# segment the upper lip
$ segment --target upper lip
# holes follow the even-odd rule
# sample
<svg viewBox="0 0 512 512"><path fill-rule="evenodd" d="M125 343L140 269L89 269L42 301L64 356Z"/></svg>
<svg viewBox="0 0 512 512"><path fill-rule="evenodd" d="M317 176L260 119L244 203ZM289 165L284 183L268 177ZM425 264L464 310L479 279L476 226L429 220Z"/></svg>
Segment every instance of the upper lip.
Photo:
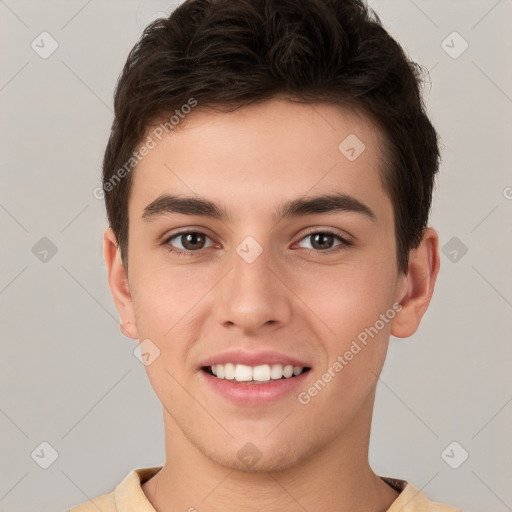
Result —
<svg viewBox="0 0 512 512"><path fill-rule="evenodd" d="M273 351L264 350L262 351L249 351L240 349L228 351L211 356L200 363L199 367L205 367L220 364L232 363L237 364L242 364L250 366L256 366L266 364L272 364L291 365L295 367L311 367L306 362L291 356Z"/></svg>

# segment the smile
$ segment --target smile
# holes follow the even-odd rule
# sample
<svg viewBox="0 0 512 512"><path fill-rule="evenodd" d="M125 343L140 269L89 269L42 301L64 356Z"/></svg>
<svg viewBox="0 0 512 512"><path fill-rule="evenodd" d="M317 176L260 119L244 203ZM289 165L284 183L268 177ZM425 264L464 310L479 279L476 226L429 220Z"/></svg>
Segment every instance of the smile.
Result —
<svg viewBox="0 0 512 512"><path fill-rule="evenodd" d="M224 379L232 381L257 384L262 383L269 382L273 380L286 379L297 376L309 370L309 367L302 367L289 365L275 364L263 364L255 366L251 366L242 364L228 363L204 367L203 370L220 379Z"/></svg>

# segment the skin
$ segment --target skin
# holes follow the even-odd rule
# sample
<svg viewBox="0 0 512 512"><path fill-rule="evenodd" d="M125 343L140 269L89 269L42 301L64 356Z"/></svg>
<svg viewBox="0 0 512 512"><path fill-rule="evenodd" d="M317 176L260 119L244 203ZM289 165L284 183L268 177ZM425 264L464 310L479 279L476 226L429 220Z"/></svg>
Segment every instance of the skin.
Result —
<svg viewBox="0 0 512 512"><path fill-rule="evenodd" d="M276 98L262 103L226 113L195 109L175 132L152 149L135 170L129 204L129 267L127 276L111 228L104 232L104 249L109 284L120 317L122 333L133 339L150 339L162 352L145 370L163 407L167 458L163 469L141 487L157 512L177 510L239 511L385 511L399 495L373 472L368 463L369 436L377 380L385 359L390 335L407 338L415 332L430 302L439 268L438 235L429 226L419 247L411 251L408 274L398 274L392 204L380 181L382 135L365 116L330 105L302 105ZM312 369L300 391L306 390L349 348L354 338L398 302L403 308L307 405L300 404L295 392L275 403L254 407L235 406L205 385L198 365L205 358L233 348L276 350L308 361ZM329 212L273 222L271 215L284 200L341 191L363 201L376 214L376 220L354 212ZM145 223L141 218L144 208L162 193L200 196L223 206L233 217L226 222L206 217L170 214ZM192 245L193 256L179 258L160 243L180 230L189 229L207 234L204 245ZM337 147L350 134L356 134L367 148L355 161L349 161ZM250 265L235 250L247 236L252 236L264 250ZM337 251L341 242L334 237L328 246L315 245L311 233L324 233L327 228L354 243ZM262 453L258 463L249 469L236 454L249 441ZM177 249L191 248L181 236L166 243Z"/></svg>

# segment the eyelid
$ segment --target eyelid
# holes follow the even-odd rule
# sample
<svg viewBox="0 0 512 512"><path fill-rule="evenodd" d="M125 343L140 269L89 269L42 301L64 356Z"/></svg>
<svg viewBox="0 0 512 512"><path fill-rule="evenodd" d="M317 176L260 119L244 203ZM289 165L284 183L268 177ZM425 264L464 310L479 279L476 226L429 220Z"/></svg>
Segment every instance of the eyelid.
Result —
<svg viewBox="0 0 512 512"><path fill-rule="evenodd" d="M165 246L170 253L174 253L179 256L189 255L187 256L199 255L205 250L220 245L215 239L205 232L206 228L200 228L188 227L183 228L176 232L165 234L159 244ZM347 248L353 245L353 237L347 233L343 232L341 233L334 228L311 227L307 232L302 234L298 240L294 243L292 247L298 244L310 236L318 233L331 235L338 239L340 243L329 249L323 250L303 248L310 253L314 253L319 255L323 254L327 255ZM212 241L211 245L194 251L185 249L176 248L170 244L171 240L190 233L203 235Z"/></svg>
<svg viewBox="0 0 512 512"><path fill-rule="evenodd" d="M304 238L312 234L321 233L327 233L335 235L343 239L348 243L352 241L354 237L347 232L338 230L336 228L316 227L311 227L297 240L300 241ZM178 228L179 231L169 233L168 231L160 238L159 242L164 243L173 238L183 234L194 233L202 234L213 240L215 238L207 233L208 229L204 227L198 227L190 226L182 229Z"/></svg>
<svg viewBox="0 0 512 512"><path fill-rule="evenodd" d="M177 236L192 233L197 233L202 234L213 240L217 238L211 235L209 229L205 227L201 226L186 226L182 228L176 228L176 230L167 231L166 233L159 238L159 242L164 243L170 239Z"/></svg>
<svg viewBox="0 0 512 512"><path fill-rule="evenodd" d="M300 243L312 235L320 233L323 234L331 235L338 239L339 243L335 245L332 248L324 250L310 249L304 248L307 252L316 254L321 255L329 255L348 248L353 245L354 242L351 240L352 236L347 236L332 228L312 228L312 229L303 234L295 244L294 242L294 246Z"/></svg>
<svg viewBox="0 0 512 512"><path fill-rule="evenodd" d="M197 234L203 235L213 243L210 246L194 251L183 249L175 248L171 246L176 252L197 253L201 252L201 251L210 247L219 245L214 238L204 231L202 230L205 228L197 229L193 229L188 228L169 234L164 235L160 243L158 244L165 245L170 245L170 241L181 236L192 233Z"/></svg>
<svg viewBox="0 0 512 512"><path fill-rule="evenodd" d="M337 228L319 227L314 227L309 229L301 236L300 240L312 234L319 233L325 233L334 235L340 238L348 243L352 243L354 241L354 237L347 232Z"/></svg>

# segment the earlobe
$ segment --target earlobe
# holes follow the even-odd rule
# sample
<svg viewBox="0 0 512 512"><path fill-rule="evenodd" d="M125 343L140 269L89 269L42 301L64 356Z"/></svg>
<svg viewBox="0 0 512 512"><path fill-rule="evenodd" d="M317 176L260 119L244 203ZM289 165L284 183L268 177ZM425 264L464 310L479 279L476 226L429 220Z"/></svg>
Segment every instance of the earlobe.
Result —
<svg viewBox="0 0 512 512"><path fill-rule="evenodd" d="M418 247L410 251L409 258L408 273L402 277L403 281L399 291L399 296L397 300L402 306L402 308L392 321L390 334L396 337L403 338L411 336L418 329L420 322L430 303L440 266L440 261L438 245L438 235L433 228L429 227L424 230L422 241Z"/></svg>
<svg viewBox="0 0 512 512"><path fill-rule="evenodd" d="M120 329L121 331L126 337L134 339L138 339L136 328L133 323L129 322L121 322L120 325Z"/></svg>
<svg viewBox="0 0 512 512"><path fill-rule="evenodd" d="M120 328L122 333L126 336L133 339L138 339L138 335L136 325L132 299L129 288L128 278L123 264L121 259L120 250L113 230L110 227L105 230L103 238L104 245L103 247L104 257L107 269L108 281L109 285L116 308L120 316Z"/></svg>

